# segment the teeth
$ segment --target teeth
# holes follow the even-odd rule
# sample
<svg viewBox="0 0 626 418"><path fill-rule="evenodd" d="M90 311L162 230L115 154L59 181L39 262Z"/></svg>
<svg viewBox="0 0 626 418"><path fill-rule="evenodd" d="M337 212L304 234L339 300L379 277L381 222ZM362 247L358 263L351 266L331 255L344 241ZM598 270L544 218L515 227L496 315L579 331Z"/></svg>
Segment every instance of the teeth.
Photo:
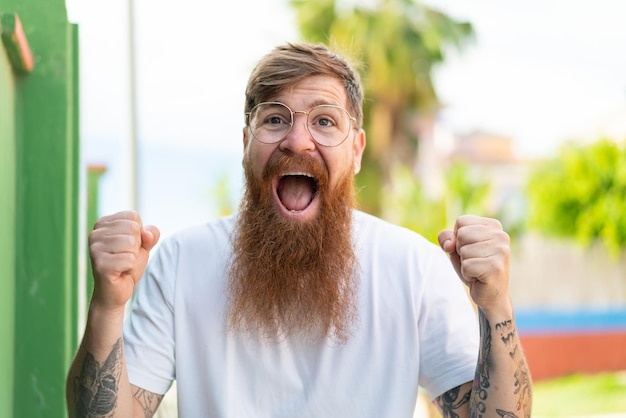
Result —
<svg viewBox="0 0 626 418"><path fill-rule="evenodd" d="M287 173L282 176L303 176L311 178L313 178L313 176L307 173L303 172L296 172L292 173Z"/></svg>

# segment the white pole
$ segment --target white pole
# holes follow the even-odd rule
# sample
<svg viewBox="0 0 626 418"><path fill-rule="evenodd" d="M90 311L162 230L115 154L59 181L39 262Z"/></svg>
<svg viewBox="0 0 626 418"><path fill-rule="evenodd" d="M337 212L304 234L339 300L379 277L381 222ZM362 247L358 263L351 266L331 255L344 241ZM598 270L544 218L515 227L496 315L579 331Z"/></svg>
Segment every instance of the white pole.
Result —
<svg viewBox="0 0 626 418"><path fill-rule="evenodd" d="M137 146L138 141L137 116L136 81L135 44L135 28L134 5L134 0L128 0L128 24L129 78L129 145L128 149L129 155L129 193L131 209L138 210L138 180L137 169L138 165Z"/></svg>

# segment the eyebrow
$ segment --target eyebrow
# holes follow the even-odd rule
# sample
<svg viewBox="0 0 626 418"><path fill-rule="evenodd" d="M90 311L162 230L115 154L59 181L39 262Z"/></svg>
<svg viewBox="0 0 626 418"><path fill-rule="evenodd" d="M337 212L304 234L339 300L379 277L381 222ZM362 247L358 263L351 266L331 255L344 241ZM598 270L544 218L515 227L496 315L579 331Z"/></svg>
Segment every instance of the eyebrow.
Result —
<svg viewBox="0 0 626 418"><path fill-rule="evenodd" d="M317 106L322 105L331 105L336 106L345 107L345 105L340 103L331 102L321 99L316 99L310 104L309 105L308 109L296 109L292 106L288 104L285 101L277 99L275 100L266 100L272 102L273 101L285 104L286 105L290 108L295 111L307 111Z"/></svg>

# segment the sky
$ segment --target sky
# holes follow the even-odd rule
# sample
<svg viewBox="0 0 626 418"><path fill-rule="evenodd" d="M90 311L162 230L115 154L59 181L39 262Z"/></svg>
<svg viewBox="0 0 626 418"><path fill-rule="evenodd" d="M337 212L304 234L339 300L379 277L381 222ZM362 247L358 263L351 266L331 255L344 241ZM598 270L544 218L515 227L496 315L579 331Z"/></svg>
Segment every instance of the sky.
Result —
<svg viewBox="0 0 626 418"><path fill-rule="evenodd" d="M475 40L460 53L450 51L444 64L435 70L435 86L444 107L438 118L439 123L447 132L460 133L481 130L511 137L517 154L524 159L553 155L563 140L597 131L600 122L626 110L626 24L626 2L619 0L526 0L522 2L503 2L499 0L429 0L422 3L443 11L457 19L471 22L476 32ZM286 0L241 0L237 2L188 0L134 0L137 116L136 123L140 147L160 147L165 151L175 149L192 154L209 153L238 172L241 161L244 90L248 75L257 60L277 44L298 39L294 14ZM69 19L79 24L80 46L81 134L85 164L105 164L108 168L103 185L103 213L127 207L131 199L127 181L131 163L126 144L130 136L128 2L121 0L102 2L67 0ZM180 187L189 181L178 165L160 168L166 172L170 188ZM344 0L345 4L366 4L374 0ZM165 203L153 204L146 197L144 207L154 207ZM145 190L159 187L152 182ZM151 179L143 178L140 183L148 183Z"/></svg>
<svg viewBox="0 0 626 418"><path fill-rule="evenodd" d="M522 2L433 0L431 4L440 6L454 17L469 20L474 26L477 34L475 43L462 54L453 56L438 73L437 89L448 106L442 119L456 130L482 129L510 136L514 139L518 153L523 157L551 156L563 140L602 131L599 125L619 112L626 118L626 59L622 52L626 47L626 25L622 24L626 12L626 2L615 0L526 0Z"/></svg>

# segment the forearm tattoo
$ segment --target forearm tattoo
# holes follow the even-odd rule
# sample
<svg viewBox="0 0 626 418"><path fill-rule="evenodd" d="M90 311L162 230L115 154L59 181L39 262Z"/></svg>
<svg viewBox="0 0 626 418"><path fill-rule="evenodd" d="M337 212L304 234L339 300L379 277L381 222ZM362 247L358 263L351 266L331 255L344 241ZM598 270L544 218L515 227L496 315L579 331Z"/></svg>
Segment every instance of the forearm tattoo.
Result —
<svg viewBox="0 0 626 418"><path fill-rule="evenodd" d="M98 363L90 352L86 353L79 376L74 379L74 393L76 405L77 417L84 418L103 418L112 417L117 405L117 396L122 367L121 361L122 353L122 339L120 338L113 346L110 353L102 365Z"/></svg>
<svg viewBox="0 0 626 418"><path fill-rule="evenodd" d="M479 324L481 331L481 347L477 364L476 375L474 380L470 402L470 416L473 418L482 418L486 411L486 406L485 402L488 396L488 390L490 386L490 358L492 339L490 326L488 321L480 309L479 311Z"/></svg>
<svg viewBox="0 0 626 418"><path fill-rule="evenodd" d="M446 392L437 398L436 399L437 404L440 409L443 418L460 418L460 416L457 412L461 407L469 402L471 393L467 392L460 396L461 385Z"/></svg>
<svg viewBox="0 0 626 418"><path fill-rule="evenodd" d="M506 347L511 358L517 365L514 374L515 388L513 394L518 396L516 411L508 411L496 408L496 412L500 417L511 418L520 418L515 414L523 413L525 417L530 417L531 382L527 364L520 348L513 320L508 320L495 325L495 329L499 334L502 342ZM490 380L490 371L493 366L491 357L492 339L492 329L483 312L479 309L479 318L482 340L470 404L470 418L485 418L487 410L486 401L489 394Z"/></svg>
<svg viewBox="0 0 626 418"><path fill-rule="evenodd" d="M515 354L517 351L518 347L515 340L515 329L512 320L509 320L496 324L496 329L500 334L502 340L509 351L509 355L515 360Z"/></svg>
<svg viewBox="0 0 626 418"><path fill-rule="evenodd" d="M141 388L137 388L137 389L133 395L141 407L143 413L145 418L149 418L152 417L159 405L164 395L159 395Z"/></svg>
<svg viewBox="0 0 626 418"><path fill-rule="evenodd" d="M513 360L517 362L518 366L514 374L515 382L515 389L514 393L519 396L517 407L517 410L526 410L529 406L531 387L530 376L526 361L522 355L518 356L517 355L519 348L515 338L515 329L512 321L510 320L496 325L496 330L500 332L500 336L509 351L509 354Z"/></svg>

